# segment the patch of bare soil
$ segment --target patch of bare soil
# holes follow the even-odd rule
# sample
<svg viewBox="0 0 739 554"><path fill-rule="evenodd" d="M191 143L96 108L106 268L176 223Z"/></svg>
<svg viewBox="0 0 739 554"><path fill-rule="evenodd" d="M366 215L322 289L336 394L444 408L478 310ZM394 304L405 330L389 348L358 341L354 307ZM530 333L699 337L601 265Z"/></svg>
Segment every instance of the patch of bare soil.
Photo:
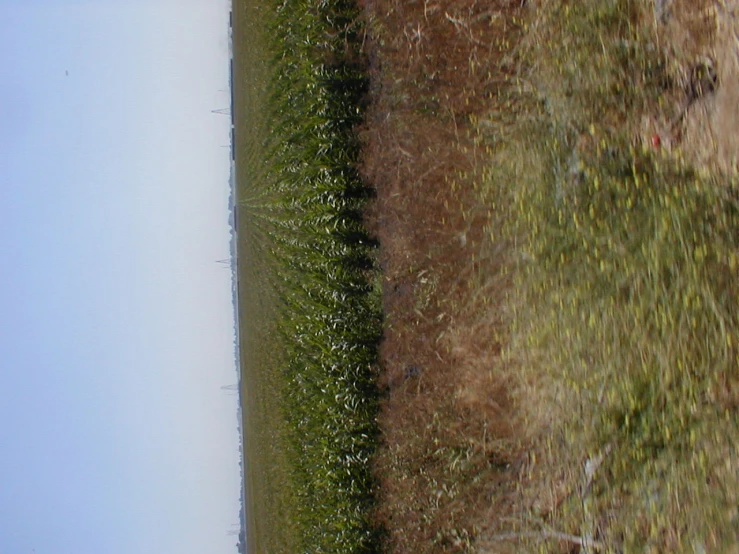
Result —
<svg viewBox="0 0 739 554"><path fill-rule="evenodd" d="M387 551L396 553L459 552L468 550L489 510L505 506L516 461L510 446L516 435L512 427L506 382L496 371L504 328L494 303L504 294L506 281L495 258L481 255L482 231L492 215L472 189L483 158L473 131L475 118L487 115L491 101L507 83L506 56L519 29L517 19L521 1L367 0L363 9L374 38L369 47L372 64L371 105L363 135L363 170L366 180L376 188L377 196L367 215L368 226L380 241L385 327L380 354L381 384L385 391L380 420L383 440L374 470L380 484L377 519L388 530Z"/></svg>
<svg viewBox="0 0 739 554"><path fill-rule="evenodd" d="M698 99L685 117L684 146L687 155L696 163L708 168L714 168L727 173L735 173L739 167L739 79L739 1L733 0L712 4L701 14L707 30L708 39L696 54L711 63L715 81L709 90Z"/></svg>
<svg viewBox="0 0 739 554"><path fill-rule="evenodd" d="M663 48L680 78L683 94L675 99L670 116L663 114L652 121L651 130L662 138L662 145L670 149L678 148L690 162L707 170L735 174L739 168L739 94L739 0L655 0L655 17Z"/></svg>

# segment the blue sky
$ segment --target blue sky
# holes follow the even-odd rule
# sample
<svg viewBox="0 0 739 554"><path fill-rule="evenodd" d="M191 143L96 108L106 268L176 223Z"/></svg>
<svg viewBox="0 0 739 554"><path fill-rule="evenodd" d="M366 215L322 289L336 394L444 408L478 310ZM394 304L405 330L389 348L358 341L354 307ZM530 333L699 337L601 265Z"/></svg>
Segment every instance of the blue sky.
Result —
<svg viewBox="0 0 739 554"><path fill-rule="evenodd" d="M0 399L0 553L106 554L233 553L236 538L226 533L238 520L240 482L235 398L219 388L235 382L230 273L215 261L229 257L228 199L229 155L229 118L210 111L228 106L228 0L0 0Z"/></svg>

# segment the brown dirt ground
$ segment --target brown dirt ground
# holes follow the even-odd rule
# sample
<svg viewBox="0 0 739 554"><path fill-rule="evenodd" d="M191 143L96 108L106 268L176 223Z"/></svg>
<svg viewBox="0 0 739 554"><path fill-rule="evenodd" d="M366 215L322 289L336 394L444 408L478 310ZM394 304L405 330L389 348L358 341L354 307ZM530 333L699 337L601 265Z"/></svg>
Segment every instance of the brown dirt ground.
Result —
<svg viewBox="0 0 739 554"><path fill-rule="evenodd" d="M662 136L662 145L668 149L679 148L690 161L706 170L736 173L739 168L739 108L739 0L670 0L661 2L665 5L664 16L657 26L664 50L675 66L677 75L681 74L684 87L690 86L691 69L707 61L715 70L717 83L714 91L703 95L686 105L684 98L676 98L670 116L655 114L648 118L642 139L647 140L653 132ZM675 111L685 114L678 124L674 124Z"/></svg>
<svg viewBox="0 0 739 554"><path fill-rule="evenodd" d="M718 86L713 94L707 95L697 101L686 115L684 138L684 149L694 162L704 167L734 173L739 169L739 80L739 0L728 0L711 4L703 12L695 15L706 29L703 35L709 39L700 44L697 53L707 56L715 62Z"/></svg>
<svg viewBox="0 0 739 554"><path fill-rule="evenodd" d="M491 251L484 232L495 216L490 207L480 205L474 182L487 161L473 122L487 117L498 92L514 70L507 56L520 31L520 18L535 9L535 3L518 0L363 0L362 7L370 31L367 47L371 62L371 102L363 132L363 175L378 193L367 215L368 226L380 241L385 327L380 353L380 381L385 393L379 421L383 439L374 469L379 482L377 520L387 528L387 552L415 554L470 551L478 538L505 528L505 518L522 508L517 486L526 470L526 445L517 441L525 432L515 428L516 414L500 354L506 340L505 295L510 283L501 269L501 256ZM648 141L658 132L666 149L679 145L694 162L724 171L736 171L739 154L739 0L719 2L666 1L672 12L662 25L663 46L687 74L697 58L708 55L716 64L719 87L689 105L678 127L668 125L679 107L632 124L642 132L635 140ZM508 545L499 542L492 551L506 553Z"/></svg>

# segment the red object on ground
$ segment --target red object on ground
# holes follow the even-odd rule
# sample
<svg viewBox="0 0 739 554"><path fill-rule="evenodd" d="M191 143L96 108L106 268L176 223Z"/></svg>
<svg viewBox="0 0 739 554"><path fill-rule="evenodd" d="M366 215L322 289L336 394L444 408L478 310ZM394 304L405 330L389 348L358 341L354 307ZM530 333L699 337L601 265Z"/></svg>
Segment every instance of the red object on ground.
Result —
<svg viewBox="0 0 739 554"><path fill-rule="evenodd" d="M652 135L651 142L653 148L658 149L660 148L661 144L661 138L659 134L656 133Z"/></svg>

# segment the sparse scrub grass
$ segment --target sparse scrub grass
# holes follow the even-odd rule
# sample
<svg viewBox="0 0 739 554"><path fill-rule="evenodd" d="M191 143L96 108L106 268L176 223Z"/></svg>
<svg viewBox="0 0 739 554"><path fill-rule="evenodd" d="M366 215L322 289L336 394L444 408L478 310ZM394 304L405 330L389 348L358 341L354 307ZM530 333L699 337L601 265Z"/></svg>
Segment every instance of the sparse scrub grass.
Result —
<svg viewBox="0 0 739 554"><path fill-rule="evenodd" d="M588 552L733 552L739 540L737 441L739 437L737 342L739 338L737 271L739 267L739 200L733 178L694 170L679 152L644 148L636 135L641 118L674 94L674 81L654 26L651 3L634 0L573 1L544 3L532 14L519 52L519 90L512 93L520 116L514 124L483 129L493 145L493 164L486 175L488 203L495 204L508 223L490 226L491 242L513 244L510 267L516 283L509 298L512 333L504 358L519 380L514 390L521 426L531 442L520 476L518 515L508 527L498 522L483 543L492 551L510 541L527 550L560 552L574 546Z"/></svg>
<svg viewBox="0 0 739 554"><path fill-rule="evenodd" d="M369 552L377 549L377 532L369 522L373 501L373 484L369 464L377 439L376 421L377 391L373 369L381 328L380 300L375 288L375 244L362 225L362 209L370 193L360 179L356 164L360 148L355 129L362 119L361 105L367 86L356 7L349 1L262 1L260 19L265 38L262 55L268 68L265 95L244 117L262 121L265 133L248 143L254 146L239 207L247 239L255 243L243 251L254 252L264 268L274 302L272 334L267 338L271 352L262 370L273 375L273 402L278 403L283 424L272 422L280 432L287 475L285 525L293 531L292 552L321 553ZM273 524L273 533L283 532Z"/></svg>
<svg viewBox="0 0 739 554"><path fill-rule="evenodd" d="M380 351L382 397L379 421L383 433L373 465L378 482L378 507L374 516L388 529L382 551L415 554L471 551L492 513L505 513L516 455L514 431L510 424L506 380L498 370L499 349L505 335L499 309L507 278L500 274L501 257L495 251L481 249L484 223L491 217L491 206L481 203L474 189L488 160L481 134L473 127L508 86L513 69L509 54L521 31L519 2L466 0L451 2L383 0L363 2L370 31L372 100L363 132L362 169L368 180L376 186L377 196L370 204L368 224L379 239L385 325ZM501 109L500 120L509 119L509 113Z"/></svg>

